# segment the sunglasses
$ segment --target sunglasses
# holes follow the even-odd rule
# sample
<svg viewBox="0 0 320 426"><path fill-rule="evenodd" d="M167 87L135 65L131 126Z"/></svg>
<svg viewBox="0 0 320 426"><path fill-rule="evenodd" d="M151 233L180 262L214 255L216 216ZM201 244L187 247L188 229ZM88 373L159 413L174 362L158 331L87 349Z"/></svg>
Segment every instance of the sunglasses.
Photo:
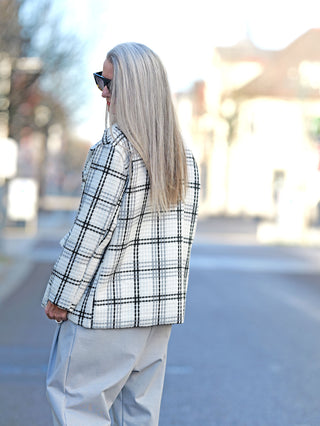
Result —
<svg viewBox="0 0 320 426"><path fill-rule="evenodd" d="M102 71L94 73L93 72L94 79L97 86L102 92L104 88L106 85L108 89L111 93L111 86L112 80L110 79L108 79L102 76Z"/></svg>

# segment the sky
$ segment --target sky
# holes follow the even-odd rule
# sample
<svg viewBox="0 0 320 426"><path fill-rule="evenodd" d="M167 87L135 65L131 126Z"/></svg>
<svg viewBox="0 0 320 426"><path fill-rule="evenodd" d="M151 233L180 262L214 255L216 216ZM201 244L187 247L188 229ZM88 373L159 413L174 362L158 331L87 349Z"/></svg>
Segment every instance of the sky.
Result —
<svg viewBox="0 0 320 426"><path fill-rule="evenodd" d="M206 78L210 70L213 47L233 45L248 35L256 46L265 49L277 50L285 47L310 28L320 27L320 0L196 0L192 1L188 0L112 0L56 0L64 15L66 28L74 29L83 39L88 41L88 48L85 53L87 62L88 74L101 69L106 54L112 47L121 42L134 41L148 45L160 56L167 70L172 92L188 90L194 81ZM91 113L80 129L84 136L95 139L103 126L104 109L105 103L95 91L95 86L87 86L90 93L88 104ZM103 121L97 125L97 119Z"/></svg>

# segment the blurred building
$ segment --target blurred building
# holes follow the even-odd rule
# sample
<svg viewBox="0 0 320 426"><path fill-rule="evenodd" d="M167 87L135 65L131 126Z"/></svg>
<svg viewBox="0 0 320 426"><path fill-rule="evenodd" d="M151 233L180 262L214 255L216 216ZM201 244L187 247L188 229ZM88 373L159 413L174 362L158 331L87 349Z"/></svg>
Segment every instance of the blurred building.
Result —
<svg viewBox="0 0 320 426"><path fill-rule="evenodd" d="M295 216L295 223L307 224L317 219L320 196L319 148L320 144L320 52L318 48L320 41L320 29L312 29L281 51L265 51L257 48L247 39L234 46L216 48L213 55L212 68L206 81L196 83L191 92L177 95L178 112L183 130L192 145L200 165L202 181L202 214L243 215L281 220Z"/></svg>
<svg viewBox="0 0 320 426"><path fill-rule="evenodd" d="M49 210L63 208L71 209L77 207L81 181L81 171L90 144L70 134L68 122L69 118L62 105L48 92L43 91L39 82L39 77L42 71L42 63L39 58L31 57L12 58L7 52L0 52L0 231L3 226L11 226L19 222L32 223L32 230L36 221L37 212L39 207Z"/></svg>

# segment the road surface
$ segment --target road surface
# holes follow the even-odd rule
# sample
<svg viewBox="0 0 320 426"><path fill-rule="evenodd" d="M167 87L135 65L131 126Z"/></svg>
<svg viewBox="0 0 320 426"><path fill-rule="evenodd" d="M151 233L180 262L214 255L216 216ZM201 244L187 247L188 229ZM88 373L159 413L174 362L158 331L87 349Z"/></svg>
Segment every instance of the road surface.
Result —
<svg viewBox="0 0 320 426"><path fill-rule="evenodd" d="M320 426L320 248L294 247L267 247L254 244L197 244L193 248L185 325L174 326L169 346L167 369L160 421L161 426ZM0 303L0 426L43 426L51 424L51 417L45 396L45 374L55 323L47 320L40 306L40 301L54 260L59 252L56 238L36 240L25 256L30 263L14 292Z"/></svg>

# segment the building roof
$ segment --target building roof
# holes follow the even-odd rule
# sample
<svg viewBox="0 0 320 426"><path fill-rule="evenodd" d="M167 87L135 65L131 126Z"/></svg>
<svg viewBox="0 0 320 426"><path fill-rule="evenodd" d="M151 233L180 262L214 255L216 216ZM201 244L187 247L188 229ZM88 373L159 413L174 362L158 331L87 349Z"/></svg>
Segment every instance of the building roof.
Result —
<svg viewBox="0 0 320 426"><path fill-rule="evenodd" d="M319 78L319 85L309 84L302 78L301 71L301 64L305 63L316 63L320 64L320 50L318 46L320 45L320 28L309 30L289 45L284 49L269 55L267 60L264 65L264 69L260 75L245 85L233 92L233 96L245 98L256 97L267 97L296 98L300 99L311 98L315 99L320 97L320 75Z"/></svg>
<svg viewBox="0 0 320 426"><path fill-rule="evenodd" d="M240 41L236 44L232 46L221 47L217 47L216 51L221 59L225 62L244 62L242 61L251 62L256 62L265 63L272 59L277 52L271 50L267 50L261 49L255 46L249 38L247 38Z"/></svg>

